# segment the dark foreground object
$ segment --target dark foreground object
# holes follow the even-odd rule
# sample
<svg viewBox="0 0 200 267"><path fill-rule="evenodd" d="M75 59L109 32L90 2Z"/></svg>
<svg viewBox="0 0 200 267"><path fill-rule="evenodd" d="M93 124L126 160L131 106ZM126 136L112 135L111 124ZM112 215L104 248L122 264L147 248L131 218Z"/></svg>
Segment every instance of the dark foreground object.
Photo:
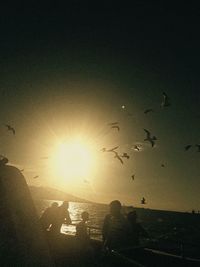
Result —
<svg viewBox="0 0 200 267"><path fill-rule="evenodd" d="M81 250L77 243L77 239L73 236L61 234L55 238L49 233L47 236L49 243L50 249L53 257L55 261L55 265L59 267L63 266L74 267L88 267L92 266L105 267L127 267L131 266L142 267L169 267L174 266L195 267L200 266L200 260L192 259L161 252L159 251L146 248L132 248L126 249L119 251L113 251L110 253L102 254L102 242L95 240L91 240L91 244L92 250L87 251Z"/></svg>
<svg viewBox="0 0 200 267"><path fill-rule="evenodd" d="M27 185L25 179L19 170L13 166L1 165L0 168L0 266L16 266L21 267L25 266L34 267L45 267L54 266L50 256L48 244L42 231L40 226L34 205Z"/></svg>

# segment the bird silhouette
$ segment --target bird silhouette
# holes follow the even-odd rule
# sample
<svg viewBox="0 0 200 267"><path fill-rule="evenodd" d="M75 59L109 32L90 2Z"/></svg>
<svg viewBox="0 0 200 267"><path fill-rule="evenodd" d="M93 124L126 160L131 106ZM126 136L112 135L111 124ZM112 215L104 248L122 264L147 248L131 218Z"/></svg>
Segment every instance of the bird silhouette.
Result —
<svg viewBox="0 0 200 267"><path fill-rule="evenodd" d="M140 149L138 145L135 145L134 148L134 150L140 151Z"/></svg>
<svg viewBox="0 0 200 267"><path fill-rule="evenodd" d="M116 148L117 150L119 146L117 146L111 149L107 150L107 152L112 152L116 150Z"/></svg>
<svg viewBox="0 0 200 267"><path fill-rule="evenodd" d="M193 146L191 145L187 145L183 148L185 148L185 151L187 151Z"/></svg>
<svg viewBox="0 0 200 267"><path fill-rule="evenodd" d="M130 157L127 153L123 153L120 157L129 159Z"/></svg>
<svg viewBox="0 0 200 267"><path fill-rule="evenodd" d="M114 151L120 146L117 146L111 149L102 148L104 149L100 150L104 152L112 153L116 156L113 157L116 158L123 164L123 161L119 155L117 151Z"/></svg>
<svg viewBox="0 0 200 267"><path fill-rule="evenodd" d="M114 158L117 158L121 163L122 165L123 163L123 161L117 152L113 151L115 154Z"/></svg>
<svg viewBox="0 0 200 267"><path fill-rule="evenodd" d="M161 167L165 167L165 165L163 164L161 164Z"/></svg>
<svg viewBox="0 0 200 267"><path fill-rule="evenodd" d="M147 134L146 139L143 140L145 141L149 141L150 142L152 147L154 147L155 143L155 139L156 140L158 139L154 136L151 136L151 134L148 130L144 129L144 130L146 133Z"/></svg>
<svg viewBox="0 0 200 267"><path fill-rule="evenodd" d="M7 127L7 130L12 132L14 136L15 134L15 129L11 126L7 124L5 124L5 127Z"/></svg>
<svg viewBox="0 0 200 267"><path fill-rule="evenodd" d="M110 126L113 126L119 124L119 122L112 122L107 124Z"/></svg>
<svg viewBox="0 0 200 267"><path fill-rule="evenodd" d="M32 178L35 179L39 177L39 175L37 175Z"/></svg>
<svg viewBox="0 0 200 267"><path fill-rule="evenodd" d="M112 152L116 150L119 146L117 146L111 149L106 149L105 147L100 150L103 152Z"/></svg>
<svg viewBox="0 0 200 267"><path fill-rule="evenodd" d="M198 148L197 152L200 152L200 144L196 144L197 149Z"/></svg>
<svg viewBox="0 0 200 267"><path fill-rule="evenodd" d="M141 200L141 204L147 204L146 201L147 200L143 197Z"/></svg>
<svg viewBox="0 0 200 267"><path fill-rule="evenodd" d="M169 107L171 104L169 98L165 92L163 92L162 96L163 94L163 100L161 104L161 106L162 108L167 107Z"/></svg>
<svg viewBox="0 0 200 267"><path fill-rule="evenodd" d="M135 174L134 174L131 176L132 180L136 179L135 178Z"/></svg>
<svg viewBox="0 0 200 267"><path fill-rule="evenodd" d="M113 129L118 129L116 130L120 131L120 127L118 125L114 125L110 127Z"/></svg>
<svg viewBox="0 0 200 267"><path fill-rule="evenodd" d="M146 109L144 112L144 114L146 114L150 112L153 112L155 110L151 109Z"/></svg>

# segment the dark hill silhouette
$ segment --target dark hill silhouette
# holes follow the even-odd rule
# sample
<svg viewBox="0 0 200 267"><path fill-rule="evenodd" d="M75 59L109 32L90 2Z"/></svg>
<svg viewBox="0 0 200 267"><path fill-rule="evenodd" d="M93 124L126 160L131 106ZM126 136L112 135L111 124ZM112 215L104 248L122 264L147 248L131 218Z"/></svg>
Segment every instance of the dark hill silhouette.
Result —
<svg viewBox="0 0 200 267"><path fill-rule="evenodd" d="M64 200L72 202L90 202L90 201L83 199L77 197L67 193L60 190L48 187L43 187L29 186L30 191L32 196L34 200L43 200L41 199L48 200L59 200L64 201Z"/></svg>

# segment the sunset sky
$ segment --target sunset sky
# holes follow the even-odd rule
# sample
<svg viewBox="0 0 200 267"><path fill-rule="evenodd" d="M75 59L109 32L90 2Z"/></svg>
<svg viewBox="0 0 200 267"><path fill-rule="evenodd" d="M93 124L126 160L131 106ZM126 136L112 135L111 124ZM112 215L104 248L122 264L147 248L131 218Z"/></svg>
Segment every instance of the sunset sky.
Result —
<svg viewBox="0 0 200 267"><path fill-rule="evenodd" d="M181 6L162 1L158 5L143 1L134 1L133 6L112 4L101 1L99 6L85 3L80 4L76 0L65 6L29 4L25 5L4 6L1 10L0 73L0 154L7 156L11 164L22 169L28 183L37 186L50 186L89 200L106 203L114 199L119 199L123 203L141 207L140 201L143 196L147 201L146 208L187 211L193 209L200 210L200 153L195 145L200 143L200 86L199 63L200 58L199 11L198 7L181 4ZM100 150L104 147L109 149L119 145L118 150L120 154L127 152L131 159L124 159L123 165L109 153L104 153ZM145 140L144 128L149 130L157 139L154 149ZM161 109L163 91L169 96L172 106ZM120 130L110 129L109 122L119 122ZM16 131L15 135L6 129L5 124L13 126ZM132 148L137 144L141 146L141 151L136 151ZM151 108L155 111L144 115L144 110ZM194 145L187 151L183 150L187 144ZM130 179L135 173L135 180ZM32 178L39 175L37 179Z"/></svg>

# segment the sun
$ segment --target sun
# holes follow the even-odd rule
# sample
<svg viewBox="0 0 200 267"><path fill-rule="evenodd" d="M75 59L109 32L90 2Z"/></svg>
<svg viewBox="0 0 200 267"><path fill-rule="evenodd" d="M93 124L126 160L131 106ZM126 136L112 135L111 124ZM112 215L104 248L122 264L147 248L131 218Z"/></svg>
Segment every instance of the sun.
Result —
<svg viewBox="0 0 200 267"><path fill-rule="evenodd" d="M54 167L56 174L60 177L68 180L69 181L75 180L77 181L90 176L95 168L95 154L90 144L86 142L84 142L78 139L73 139L75 140L70 140L70 141L59 144L54 152L53 159L52 157Z"/></svg>

